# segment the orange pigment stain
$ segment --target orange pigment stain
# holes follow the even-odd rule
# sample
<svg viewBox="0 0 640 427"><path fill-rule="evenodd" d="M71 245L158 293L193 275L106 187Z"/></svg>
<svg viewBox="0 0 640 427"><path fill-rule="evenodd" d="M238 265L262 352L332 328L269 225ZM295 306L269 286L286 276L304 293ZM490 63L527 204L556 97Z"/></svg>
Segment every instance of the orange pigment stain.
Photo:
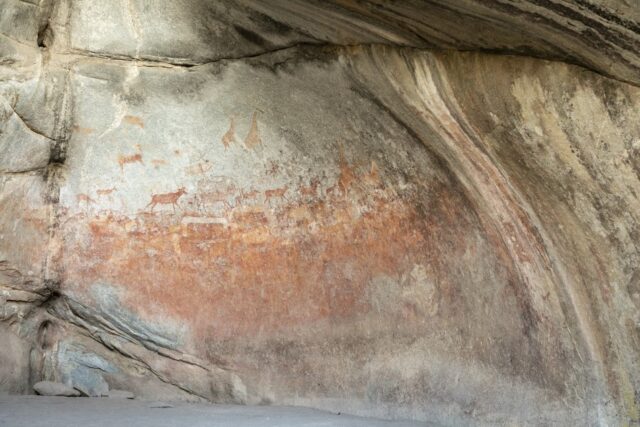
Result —
<svg viewBox="0 0 640 427"><path fill-rule="evenodd" d="M244 141L245 146L249 149L253 149L262 144L262 142L259 131L257 117L257 112L254 112L252 116L250 129Z"/></svg>
<svg viewBox="0 0 640 427"><path fill-rule="evenodd" d="M110 187L112 188L104 189L100 189L96 190L96 194L99 196L107 196L111 194L117 190L117 188L115 187Z"/></svg>
<svg viewBox="0 0 640 427"><path fill-rule="evenodd" d="M233 144L236 142L235 132L235 117L231 117L230 120L230 126L226 133L223 135L222 140L221 140L224 147L225 151Z"/></svg>
<svg viewBox="0 0 640 427"><path fill-rule="evenodd" d="M80 193L76 195L76 200L79 204L81 202L88 203L95 203L95 200L94 200L89 196L88 195L83 193Z"/></svg>
<svg viewBox="0 0 640 427"><path fill-rule="evenodd" d="M341 145L339 148L340 159L339 163L340 171L340 175L338 181L338 185L341 191L346 194L351 185L356 179L356 175L350 164L348 162L345 157L343 148Z"/></svg>
<svg viewBox="0 0 640 427"><path fill-rule="evenodd" d="M95 129L93 128L87 128L76 125L72 127L72 131L75 133L81 134L84 135L89 135L95 132Z"/></svg>
<svg viewBox="0 0 640 427"><path fill-rule="evenodd" d="M135 153L137 154L129 155L119 155L118 158L118 163L120 167L122 173L123 170L124 172L124 166L128 164L138 163L143 164L144 164L143 158L141 153Z"/></svg>
<svg viewBox="0 0 640 427"><path fill-rule="evenodd" d="M145 319L156 319L161 315L188 324L194 338L221 339L242 335L265 334L326 319L340 319L362 315L370 310L368 286L372 278L382 275L398 278L418 262L439 263L438 258L461 256L466 248L463 229L474 226L460 219L463 198L447 194L448 189L442 185L441 194L432 195L438 204L428 216L412 202L398 196L392 191L371 195L353 186L349 200L337 195L305 202L283 200L277 210L264 206L235 206L226 213L227 224L181 221L181 214L141 212L134 219L114 214L97 217L76 216L69 220L79 227L87 227L91 243L81 247L81 243L70 241L65 249L68 260L65 282L81 293L85 284L104 282L119 287L123 295L121 303ZM444 283L443 292L451 298L456 294L453 285ZM446 254L438 254L444 239L449 239ZM299 194L299 188L290 188L291 194Z"/></svg>
<svg viewBox="0 0 640 427"><path fill-rule="evenodd" d="M124 122L142 128L144 128L144 123L142 119L140 117L131 115L125 115L123 119Z"/></svg>

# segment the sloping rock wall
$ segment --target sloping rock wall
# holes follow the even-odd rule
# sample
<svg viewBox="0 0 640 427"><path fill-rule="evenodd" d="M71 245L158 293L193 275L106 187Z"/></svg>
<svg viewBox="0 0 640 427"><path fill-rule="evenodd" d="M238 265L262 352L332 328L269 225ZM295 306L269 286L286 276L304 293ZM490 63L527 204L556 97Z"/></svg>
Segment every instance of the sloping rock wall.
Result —
<svg viewBox="0 0 640 427"><path fill-rule="evenodd" d="M29 392L31 384L44 379L65 382L92 396L127 388L141 397L304 405L375 416L429 420L447 424L520 422L584 425L638 421L640 258L640 90L638 86L638 10L625 2L438 2L188 1L167 3L4 0L0 13L0 268L2 392ZM535 56L581 64L495 54L486 51ZM435 49L485 50L462 53Z"/></svg>

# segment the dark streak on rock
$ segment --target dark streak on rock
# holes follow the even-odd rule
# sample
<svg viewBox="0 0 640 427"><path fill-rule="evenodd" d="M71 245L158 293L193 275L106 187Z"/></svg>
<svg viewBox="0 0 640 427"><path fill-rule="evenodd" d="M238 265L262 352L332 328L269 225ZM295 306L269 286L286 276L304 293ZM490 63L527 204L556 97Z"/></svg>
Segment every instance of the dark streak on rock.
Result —
<svg viewBox="0 0 640 427"><path fill-rule="evenodd" d="M256 45L263 47L270 47L271 43L255 32L237 25L234 25L234 28L238 34L247 40Z"/></svg>

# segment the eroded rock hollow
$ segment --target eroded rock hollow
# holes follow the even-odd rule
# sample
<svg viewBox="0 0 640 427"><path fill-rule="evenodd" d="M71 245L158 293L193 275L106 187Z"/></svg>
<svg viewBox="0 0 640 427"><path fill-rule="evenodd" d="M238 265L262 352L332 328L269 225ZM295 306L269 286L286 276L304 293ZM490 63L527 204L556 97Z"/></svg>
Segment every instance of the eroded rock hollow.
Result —
<svg viewBox="0 0 640 427"><path fill-rule="evenodd" d="M121 388L146 398L302 405L364 415L434 421L447 425L522 423L568 425L620 425L639 421L640 369L640 6L627 0L520 1L182 0L178 1L0 0L0 392L31 393L35 381L63 382L90 396Z"/></svg>

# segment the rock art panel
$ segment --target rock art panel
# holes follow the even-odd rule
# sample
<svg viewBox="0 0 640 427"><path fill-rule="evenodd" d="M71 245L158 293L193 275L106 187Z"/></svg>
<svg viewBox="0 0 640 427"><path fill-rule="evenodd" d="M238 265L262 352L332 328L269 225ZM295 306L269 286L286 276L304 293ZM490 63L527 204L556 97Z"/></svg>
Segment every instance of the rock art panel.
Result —
<svg viewBox="0 0 640 427"><path fill-rule="evenodd" d="M639 290L638 227L640 94L637 87L637 13L624 2L421 2L181 1L167 5L126 2L45 1L38 4L6 0L0 15L0 338L11 350L0 349L2 392L28 392L38 381L58 382L95 397L121 388L143 398L240 403L301 405L372 416L426 420L444 424L620 424L638 422L638 300ZM591 68L530 58L492 55L487 50L564 60ZM433 52L406 47L476 49L485 53Z"/></svg>

